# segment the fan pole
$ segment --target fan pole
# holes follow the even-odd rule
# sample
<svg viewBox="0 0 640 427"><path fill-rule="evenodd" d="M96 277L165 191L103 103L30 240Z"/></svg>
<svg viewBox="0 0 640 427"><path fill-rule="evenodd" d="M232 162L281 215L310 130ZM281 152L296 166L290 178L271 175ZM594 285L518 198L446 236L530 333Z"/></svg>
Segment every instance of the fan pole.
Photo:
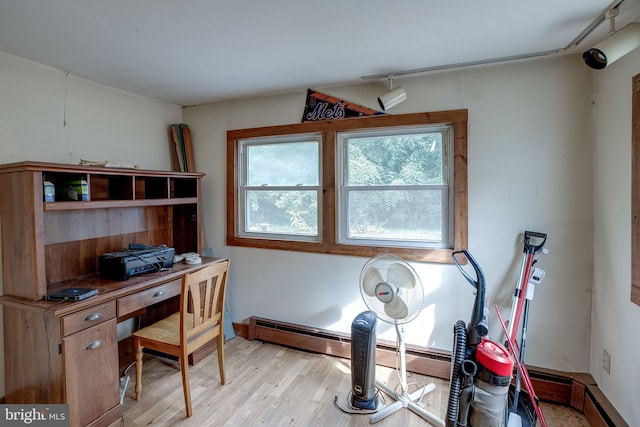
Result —
<svg viewBox="0 0 640 427"><path fill-rule="evenodd" d="M395 325L399 341L398 350L400 354L400 379L402 391L400 395L385 384L376 381L376 386L381 389L390 396L396 399L397 401L385 407L378 412L371 415L370 420L370 424L376 423L391 414L402 408L407 408L415 413L431 424L438 427L445 427L444 421L427 411L421 406L414 402L435 389L435 385L431 383L421 388L410 394L408 393L408 389L406 369L406 350L404 342L404 330L402 326L396 323Z"/></svg>
<svg viewBox="0 0 640 427"><path fill-rule="evenodd" d="M406 348L404 342L404 329L402 325L395 324L397 335L399 338L400 367L400 377L402 392L402 394L406 396L408 392L407 376L406 369Z"/></svg>

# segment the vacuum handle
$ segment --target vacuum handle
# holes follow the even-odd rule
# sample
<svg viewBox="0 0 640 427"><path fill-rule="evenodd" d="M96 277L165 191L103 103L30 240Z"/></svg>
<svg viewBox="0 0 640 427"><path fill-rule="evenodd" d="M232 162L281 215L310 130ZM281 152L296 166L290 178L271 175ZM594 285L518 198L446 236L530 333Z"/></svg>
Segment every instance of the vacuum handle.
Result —
<svg viewBox="0 0 640 427"><path fill-rule="evenodd" d="M479 308L480 312L478 316L479 317L474 325L476 333L480 337L484 337L488 335L488 323L487 308L483 306Z"/></svg>
<svg viewBox="0 0 640 427"><path fill-rule="evenodd" d="M484 289L485 278L482 270L477 262L469 252L468 250L464 249L452 252L452 259L454 263L458 269L468 282L474 286L474 288L479 289L482 283L482 289ZM469 261L473 268L475 272L476 278L472 278L462 266L456 256L459 254L463 254Z"/></svg>
<svg viewBox="0 0 640 427"><path fill-rule="evenodd" d="M484 274L479 265L470 253L466 249L452 252L452 258L453 262L468 282L472 284L476 290L476 296L471 317L469 324L467 339L467 347L475 347L481 342L481 338L488 333L488 329L487 318L484 305L485 301L485 281ZM468 259L474 270L476 276L475 280L464 270L456 256L458 254L462 254Z"/></svg>
<svg viewBox="0 0 640 427"><path fill-rule="evenodd" d="M535 254L543 248L547 238L547 234L538 232L529 231L525 231L524 236L524 253ZM536 240L537 245L532 243L532 238Z"/></svg>

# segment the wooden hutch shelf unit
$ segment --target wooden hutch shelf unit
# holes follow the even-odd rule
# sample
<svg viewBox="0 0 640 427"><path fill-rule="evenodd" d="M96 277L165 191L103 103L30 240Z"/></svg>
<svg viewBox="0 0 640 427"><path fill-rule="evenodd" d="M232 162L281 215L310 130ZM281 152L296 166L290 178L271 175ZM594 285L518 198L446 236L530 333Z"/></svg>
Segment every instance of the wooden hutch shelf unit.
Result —
<svg viewBox="0 0 640 427"><path fill-rule="evenodd" d="M177 253L202 251L200 203L201 174L92 167L36 162L22 162L0 165L0 210L3 292L0 302L3 306L5 370L5 402L26 404L49 403L68 403L71 426L108 425L120 417L119 390L120 365L118 352L117 323L136 316L142 325L177 310L181 279L186 272L202 267L178 264L168 271L135 276L123 282L99 278L98 255L119 250L133 243L174 247ZM98 295L76 302L55 303L43 300L52 291L73 287L98 288ZM87 201L71 200L66 190L81 181L86 181ZM56 187L55 201L44 202L44 182ZM202 264L220 261L208 257Z"/></svg>

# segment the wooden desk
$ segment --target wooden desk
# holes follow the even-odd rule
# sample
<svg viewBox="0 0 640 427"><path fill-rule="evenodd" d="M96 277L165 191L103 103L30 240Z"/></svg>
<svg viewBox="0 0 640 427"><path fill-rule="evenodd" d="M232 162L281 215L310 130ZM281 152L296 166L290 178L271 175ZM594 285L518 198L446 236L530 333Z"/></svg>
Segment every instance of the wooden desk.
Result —
<svg viewBox="0 0 640 427"><path fill-rule="evenodd" d="M49 403L69 403L70 426L107 426L122 415L119 400L119 369L117 323L148 311L179 297L182 277L188 272L198 269L205 265L224 260L220 258L204 258L201 265L176 264L170 271L136 276L124 281L105 280L96 275L58 283L50 291L70 287L89 287L98 289L99 294L82 301L60 303L44 301L35 301L9 296L0 297L3 308L5 357L5 402L26 404Z"/></svg>

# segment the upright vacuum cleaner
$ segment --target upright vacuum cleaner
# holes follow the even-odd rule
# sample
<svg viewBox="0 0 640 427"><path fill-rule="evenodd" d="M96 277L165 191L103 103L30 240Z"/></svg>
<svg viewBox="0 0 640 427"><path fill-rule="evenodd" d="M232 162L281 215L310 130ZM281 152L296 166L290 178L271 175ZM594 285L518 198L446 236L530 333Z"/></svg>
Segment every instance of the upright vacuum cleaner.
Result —
<svg viewBox="0 0 640 427"><path fill-rule="evenodd" d="M451 259L465 278L474 288L476 292L471 318L468 325L460 319L456 322L453 329L454 335L450 379L450 388L446 420L446 427L504 427L507 398L513 370L513 361L505 348L497 342L487 338L488 330L487 315L485 307L485 282L484 273L476 261L467 250L454 251ZM474 277L467 273L460 263L465 257L474 270Z"/></svg>

